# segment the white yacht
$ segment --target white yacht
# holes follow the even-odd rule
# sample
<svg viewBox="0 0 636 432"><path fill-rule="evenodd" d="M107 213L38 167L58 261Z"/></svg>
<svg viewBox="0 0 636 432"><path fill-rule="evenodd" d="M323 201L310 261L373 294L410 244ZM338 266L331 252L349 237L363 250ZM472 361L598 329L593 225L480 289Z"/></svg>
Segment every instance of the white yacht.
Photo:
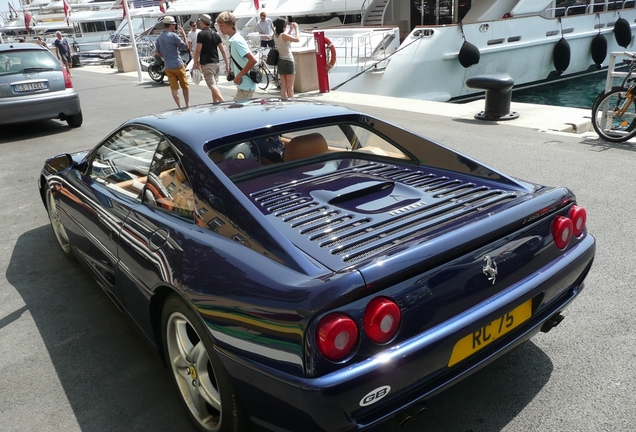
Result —
<svg viewBox="0 0 636 432"><path fill-rule="evenodd" d="M484 90L466 87L466 79L480 75L509 74L516 87L538 85L603 71L607 68L611 52L633 50L634 39L632 33L636 23L635 0L474 0L434 1L366 0L361 10L362 21L360 26L321 29L335 46L337 60L329 75L330 88L352 92L418 99L444 101L474 97ZM308 34L299 45L313 46L313 34Z"/></svg>

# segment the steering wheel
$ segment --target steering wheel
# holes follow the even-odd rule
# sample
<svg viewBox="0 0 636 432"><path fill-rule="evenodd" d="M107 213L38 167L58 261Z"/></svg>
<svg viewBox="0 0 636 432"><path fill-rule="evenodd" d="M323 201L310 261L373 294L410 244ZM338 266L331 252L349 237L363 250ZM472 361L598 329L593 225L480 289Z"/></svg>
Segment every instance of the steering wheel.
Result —
<svg viewBox="0 0 636 432"><path fill-rule="evenodd" d="M259 148L253 141L249 141L237 145L233 147L224 154L223 159L226 160L234 160L251 159L256 161L260 163L261 157Z"/></svg>

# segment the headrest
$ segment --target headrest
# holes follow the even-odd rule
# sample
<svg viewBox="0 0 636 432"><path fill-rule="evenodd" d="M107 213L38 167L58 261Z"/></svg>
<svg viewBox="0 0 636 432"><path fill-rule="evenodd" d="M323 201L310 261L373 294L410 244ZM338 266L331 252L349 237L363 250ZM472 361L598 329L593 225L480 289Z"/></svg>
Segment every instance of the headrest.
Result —
<svg viewBox="0 0 636 432"><path fill-rule="evenodd" d="M286 162L305 158L328 152L328 146L324 137L319 133L313 133L292 138L285 147L284 161Z"/></svg>

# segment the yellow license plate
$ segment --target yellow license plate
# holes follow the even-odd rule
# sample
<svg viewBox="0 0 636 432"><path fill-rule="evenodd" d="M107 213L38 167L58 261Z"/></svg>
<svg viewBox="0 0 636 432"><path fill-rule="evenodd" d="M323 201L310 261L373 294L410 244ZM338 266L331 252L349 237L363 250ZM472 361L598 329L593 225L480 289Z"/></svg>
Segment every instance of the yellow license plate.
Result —
<svg viewBox="0 0 636 432"><path fill-rule="evenodd" d="M456 343L453 349L448 365L449 367L461 361L480 350L520 325L531 317L532 311L532 300L529 300L504 315L463 338Z"/></svg>

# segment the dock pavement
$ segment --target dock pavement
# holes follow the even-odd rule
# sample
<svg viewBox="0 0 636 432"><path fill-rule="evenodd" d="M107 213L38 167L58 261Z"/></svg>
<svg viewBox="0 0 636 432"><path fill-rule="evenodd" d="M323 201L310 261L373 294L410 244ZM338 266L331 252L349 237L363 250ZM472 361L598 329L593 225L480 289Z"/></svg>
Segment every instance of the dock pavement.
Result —
<svg viewBox="0 0 636 432"><path fill-rule="evenodd" d="M322 93L316 90L302 93L296 93L294 97L300 97L314 99L327 103L339 104L344 102L357 104L363 106L371 106L397 110L469 120L480 122L485 121L475 119L475 115L483 111L485 107L485 100L481 99L466 103L456 103L429 101L345 92L339 90ZM519 114L518 118L512 120L498 121L507 125L526 128L544 132L574 134L580 137L594 138L599 136L594 132L591 122L591 109L585 109L523 103L511 102L511 111ZM141 71L141 77L137 71L127 72L121 72L107 65L88 65L80 67L84 70L97 73L127 76L145 82L152 82L146 71ZM255 97L279 97L279 91L271 84L266 91L256 88ZM235 88L234 84L221 79L218 85L224 95L231 94ZM198 86L206 86L205 81L201 81ZM192 81L189 85L196 85Z"/></svg>

